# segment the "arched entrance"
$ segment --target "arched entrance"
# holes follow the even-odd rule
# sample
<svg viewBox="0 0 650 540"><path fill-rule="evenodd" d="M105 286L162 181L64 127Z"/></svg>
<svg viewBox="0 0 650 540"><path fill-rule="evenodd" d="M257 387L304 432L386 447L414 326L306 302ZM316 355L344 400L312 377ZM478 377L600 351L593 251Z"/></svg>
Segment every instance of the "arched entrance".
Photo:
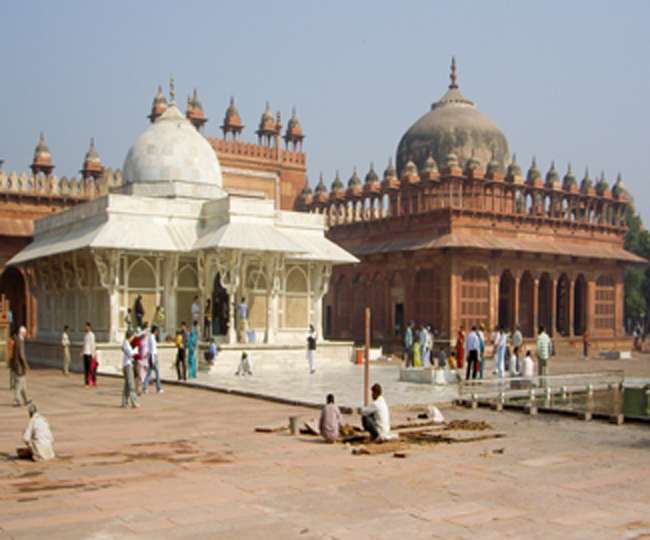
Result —
<svg viewBox="0 0 650 540"><path fill-rule="evenodd" d="M13 326L10 330L13 334L19 326L23 325L27 326L27 318L26 287L24 278L21 272L17 269L13 267L9 267L4 271L0 277L0 294L4 294L9 301L9 305L13 318Z"/></svg>
<svg viewBox="0 0 650 540"><path fill-rule="evenodd" d="M521 277L519 285L519 323L522 334L526 337L533 337L535 332L534 325L534 282L531 273L527 271Z"/></svg>
<svg viewBox="0 0 650 540"><path fill-rule="evenodd" d="M511 272L507 270L501 274L499 285L498 314L499 327L511 330L514 326L515 322L515 281Z"/></svg>
<svg viewBox="0 0 650 540"><path fill-rule="evenodd" d="M539 283L538 306L539 306L538 317L539 324L544 327L549 334L552 334L553 329L552 304L552 287L551 276L547 273L543 273L540 278Z"/></svg>
<svg viewBox="0 0 650 540"><path fill-rule="evenodd" d="M227 292L221 284L219 272L217 273L214 279L212 293L212 331L214 335L227 335L228 331L229 313L229 297Z"/></svg>
<svg viewBox="0 0 650 540"><path fill-rule="evenodd" d="M371 291L372 301L371 305L372 313L371 325L373 342L377 343L383 341L387 334L385 310L385 300L386 292L385 283L378 272L373 278Z"/></svg>
<svg viewBox="0 0 650 540"><path fill-rule="evenodd" d="M570 328L570 283L567 274L562 274L559 279L557 284L556 295L557 316L556 323L556 329L560 336L568 336Z"/></svg>
<svg viewBox="0 0 650 540"><path fill-rule="evenodd" d="M584 276L581 273L576 279L574 287L574 334L577 336L584 334L586 327L586 320L585 316L586 310L586 285Z"/></svg>

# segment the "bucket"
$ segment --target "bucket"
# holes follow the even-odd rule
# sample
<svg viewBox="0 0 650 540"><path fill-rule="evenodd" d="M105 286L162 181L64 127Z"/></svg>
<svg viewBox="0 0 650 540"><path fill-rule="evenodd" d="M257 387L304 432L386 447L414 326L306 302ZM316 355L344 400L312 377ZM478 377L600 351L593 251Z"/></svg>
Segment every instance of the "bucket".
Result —
<svg viewBox="0 0 650 540"><path fill-rule="evenodd" d="M355 363L358 365L362 365L364 361L364 349L362 348L359 348L355 349Z"/></svg>

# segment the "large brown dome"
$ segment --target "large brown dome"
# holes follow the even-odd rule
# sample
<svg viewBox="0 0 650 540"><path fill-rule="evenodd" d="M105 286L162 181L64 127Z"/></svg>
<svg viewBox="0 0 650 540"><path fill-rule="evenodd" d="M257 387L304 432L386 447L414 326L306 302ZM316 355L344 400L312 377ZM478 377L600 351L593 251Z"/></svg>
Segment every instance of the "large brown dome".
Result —
<svg viewBox="0 0 650 540"><path fill-rule="evenodd" d="M448 153L455 153L462 168L468 158L474 156L485 167L492 159L496 159L504 167L509 161L509 152L507 140L504 135L495 124L475 107L474 103L464 97L461 93L456 82L456 74L455 63L452 58L451 83L448 90L439 101L432 104L431 110L416 121L403 136L398 146L396 159L398 172L411 158L421 170L430 152L439 165L445 164Z"/></svg>

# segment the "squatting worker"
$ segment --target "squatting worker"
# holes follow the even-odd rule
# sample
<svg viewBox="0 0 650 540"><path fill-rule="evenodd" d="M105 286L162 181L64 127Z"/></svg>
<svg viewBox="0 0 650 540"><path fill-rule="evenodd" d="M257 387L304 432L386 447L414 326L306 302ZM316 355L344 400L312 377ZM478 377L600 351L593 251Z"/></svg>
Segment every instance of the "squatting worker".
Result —
<svg viewBox="0 0 650 540"><path fill-rule="evenodd" d="M28 407L28 412L30 419L23 435L23 440L27 448L18 448L18 457L38 461L49 460L55 458L54 445L54 439L48 422L44 416L40 415L35 404L30 403Z"/></svg>
<svg viewBox="0 0 650 540"><path fill-rule="evenodd" d="M370 433L372 440L389 440L393 438L390 432L390 415L388 406L382 394L382 388L380 384L376 383L371 387L372 403L366 407L361 407L357 410L362 416L362 423L364 430Z"/></svg>
<svg viewBox="0 0 650 540"><path fill-rule="evenodd" d="M334 395L329 393L326 398L326 403L321 412L319 424L319 429L320 433L327 443L335 443L339 435L342 422L340 410L335 404Z"/></svg>

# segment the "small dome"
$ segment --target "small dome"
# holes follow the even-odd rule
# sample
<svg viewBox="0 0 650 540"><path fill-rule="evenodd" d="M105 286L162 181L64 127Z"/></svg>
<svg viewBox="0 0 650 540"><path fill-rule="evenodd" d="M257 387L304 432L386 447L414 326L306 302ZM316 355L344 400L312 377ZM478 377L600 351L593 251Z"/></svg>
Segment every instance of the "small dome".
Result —
<svg viewBox="0 0 650 540"><path fill-rule="evenodd" d="M90 138L90 146L85 156L81 171L82 175L85 177L99 175L103 172L103 167L98 153L95 146L94 138Z"/></svg>
<svg viewBox="0 0 650 540"><path fill-rule="evenodd" d="M554 161L552 161L551 166L549 170L546 175L546 183L547 187L551 187L558 182L559 182L560 178L555 167L555 165Z"/></svg>
<svg viewBox="0 0 650 540"><path fill-rule="evenodd" d="M266 106L265 110L261 116L258 131L260 133L275 133L276 129L276 122L273 116L270 106L269 102L266 102Z"/></svg>
<svg viewBox="0 0 650 540"><path fill-rule="evenodd" d="M323 175L324 174L320 173L319 181L315 189L315 193L327 193L327 189L326 185L324 181Z"/></svg>
<svg viewBox="0 0 650 540"><path fill-rule="evenodd" d="M305 177L305 183L304 187L302 191L302 195L305 196L312 195L312 190L310 186L309 187L309 182L307 177Z"/></svg>
<svg viewBox="0 0 650 540"><path fill-rule="evenodd" d="M438 168L437 163L433 157L431 152L429 152L427 157L423 164L422 173L438 173Z"/></svg>
<svg viewBox="0 0 650 540"><path fill-rule="evenodd" d="M568 165L567 171L563 179L563 189L569 191L572 187L577 185L577 181L574 175L573 176L571 162Z"/></svg>
<svg viewBox="0 0 650 540"><path fill-rule="evenodd" d="M150 115L149 113L148 117L152 123L168 109L168 103L166 98L162 91L162 87L163 86L159 85L156 93L153 100Z"/></svg>
<svg viewBox="0 0 650 540"><path fill-rule="evenodd" d="M623 183L620 171L617 176L616 181L611 189L612 194L619 198L622 195L627 198L629 195Z"/></svg>
<svg viewBox="0 0 650 540"><path fill-rule="evenodd" d="M383 175L384 179L384 181L388 181L397 179L397 175L396 170L393 164L392 158L389 158L388 164L386 169L385 170Z"/></svg>
<svg viewBox="0 0 650 540"><path fill-rule="evenodd" d="M451 152L447 154L445 162L448 169L458 167L459 163L458 164L458 159L455 153Z"/></svg>
<svg viewBox="0 0 650 540"><path fill-rule="evenodd" d="M191 97L187 97L186 116L198 130L207 122L207 121L202 104L198 97L197 89L195 88Z"/></svg>
<svg viewBox="0 0 650 540"><path fill-rule="evenodd" d="M536 160L537 159L533 156L532 160L531 165L527 173L527 181L528 183L532 183L541 178L541 174L537 167Z"/></svg>
<svg viewBox="0 0 650 540"><path fill-rule="evenodd" d="M54 168L52 161L52 157L49 148L45 142L44 133L41 131L38 142L35 148L33 159L31 166L33 174L42 173L48 175Z"/></svg>
<svg viewBox="0 0 650 540"><path fill-rule="evenodd" d="M512 160L507 169L507 177L509 178L522 177L522 170L516 160L516 155L517 154L513 153Z"/></svg>
<svg viewBox="0 0 650 540"><path fill-rule="evenodd" d="M352 175L348 181L348 188L350 189L355 188L361 186L361 181L357 173L356 167L354 167Z"/></svg>
<svg viewBox="0 0 650 540"><path fill-rule="evenodd" d="M487 167L486 172L487 176L492 176L496 174L502 174L503 170L501 163L497 160L494 154Z"/></svg>
<svg viewBox="0 0 650 540"><path fill-rule="evenodd" d="M295 106L292 110L292 115L288 122L286 131L285 138L303 137L303 134L300 122L297 116Z"/></svg>
<svg viewBox="0 0 650 540"><path fill-rule="evenodd" d="M460 92L457 82L455 59L452 59L450 82L447 92L436 102L432 104L431 110L419 118L406 132L400 140L397 151L397 168L400 173L408 160L413 159L421 170L428 152L431 151L434 159L440 164L445 162L446 156L450 153L455 153L463 165L473 154L483 163L487 163L494 154L501 163L507 162L509 157L508 143L503 133L491 120L477 109L472 101L465 98Z"/></svg>
<svg viewBox="0 0 650 540"><path fill-rule="evenodd" d="M606 180L605 177L604 171L603 171L598 181L595 186L597 192L602 193L609 190L609 185Z"/></svg>
<svg viewBox="0 0 650 540"><path fill-rule="evenodd" d="M585 174L582 180L581 181L580 187L580 191L584 193L588 192L589 190L593 188L593 184L592 181L589 176L589 170L587 167L585 170Z"/></svg>
<svg viewBox="0 0 650 540"><path fill-rule="evenodd" d="M344 187L343 183L340 178L339 172L337 169L335 176L335 178L332 183L331 186L332 191L339 191L343 189Z"/></svg>
<svg viewBox="0 0 650 540"><path fill-rule="evenodd" d="M365 183L367 184L371 184L379 182L379 178L376 172L375 172L373 163L371 163L370 166L369 170L365 177Z"/></svg>
<svg viewBox="0 0 650 540"><path fill-rule="evenodd" d="M467 160L466 165L466 173L475 171L479 169L481 165L480 161L476 158L474 154L472 154L470 158Z"/></svg>
<svg viewBox="0 0 650 540"><path fill-rule="evenodd" d="M168 109L138 137L128 153L123 168L123 176L126 183L153 182L184 182L217 186L221 188L223 184L220 164L214 151L206 139L194 127L172 102Z"/></svg>

